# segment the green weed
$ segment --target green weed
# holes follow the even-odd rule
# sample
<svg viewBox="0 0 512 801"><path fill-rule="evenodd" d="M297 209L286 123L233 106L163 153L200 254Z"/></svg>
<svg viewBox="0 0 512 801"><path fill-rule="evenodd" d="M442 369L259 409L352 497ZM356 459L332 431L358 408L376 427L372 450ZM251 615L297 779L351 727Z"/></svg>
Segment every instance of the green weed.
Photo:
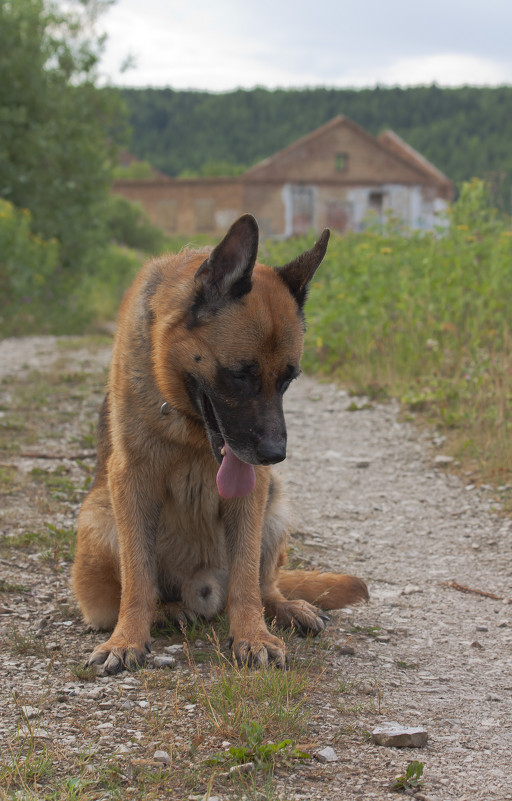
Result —
<svg viewBox="0 0 512 801"><path fill-rule="evenodd" d="M0 593L13 593L20 594L24 593L29 592L28 588L21 584L14 583L0 578Z"/></svg>
<svg viewBox="0 0 512 801"><path fill-rule="evenodd" d="M254 763L257 769L261 769L265 771L271 771L278 760L289 759L305 759L310 758L309 754L294 746L291 739L286 739L280 742L264 742L265 732L259 723L253 721L242 725L240 732L240 740L238 745L229 747L228 751L217 755L207 760L207 765L239 765L250 762Z"/></svg>
<svg viewBox="0 0 512 801"><path fill-rule="evenodd" d="M362 627L358 625L354 625L350 630L351 634L359 633L366 634L372 637L378 636L381 631L381 628L377 626L370 626Z"/></svg>
<svg viewBox="0 0 512 801"><path fill-rule="evenodd" d="M512 370L512 327L509 310L512 287L512 224L491 208L485 185L477 180L462 186L459 199L452 209L448 226L433 232L397 230L396 223L362 232L331 237L327 255L313 283L306 311L308 322L303 365L306 370L336 377L357 393L378 400L387 394L401 399L406 408L447 432L450 453L475 465L482 475L501 484L512 474ZM306 242L266 242L270 263L286 263ZM349 408L356 412L361 406L355 400Z"/></svg>
<svg viewBox="0 0 512 801"><path fill-rule="evenodd" d="M424 769L423 763L417 761L413 761L408 764L405 775L398 776L392 785L392 789L398 792L403 792L410 795L420 789L423 783L421 779Z"/></svg>
<svg viewBox="0 0 512 801"><path fill-rule="evenodd" d="M61 560L68 561L73 561L76 543L76 529L71 529L59 528L50 523L46 523L44 529L33 531L28 531L17 534L6 540L5 545L10 548L20 548L39 551L47 561L51 561L57 563Z"/></svg>

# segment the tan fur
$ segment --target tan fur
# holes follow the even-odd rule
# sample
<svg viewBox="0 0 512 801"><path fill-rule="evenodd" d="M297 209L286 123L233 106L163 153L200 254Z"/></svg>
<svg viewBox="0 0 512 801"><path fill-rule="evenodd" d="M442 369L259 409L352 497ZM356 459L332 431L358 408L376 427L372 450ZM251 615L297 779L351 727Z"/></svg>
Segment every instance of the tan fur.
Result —
<svg viewBox="0 0 512 801"><path fill-rule="evenodd" d="M225 392L227 418L238 424L240 414L249 415L238 446L244 452L272 442L273 430L279 440L280 398L275 385L291 366L298 365L302 348L302 323L299 310L307 284L325 251L326 241L300 257L282 278L273 269L254 263L255 221L247 216L238 221L212 255L190 251L152 261L145 266L126 295L120 310L105 403L100 418L97 477L79 515L77 548L72 584L86 622L97 629L115 628L109 639L94 650L89 660L111 673L142 663L149 647L151 623L166 610L179 624L200 615L210 619L226 607L236 659L264 665L269 658L284 666L284 643L267 630L262 611L278 623L317 633L325 626L311 602L323 608L339 607L368 597L364 583L354 577L283 572L288 517L279 484L269 467L255 459L239 457L255 465L256 486L246 497L222 499L215 483L218 468L200 411L193 399L203 386L216 393L223 367L258 363L258 390L242 399ZM265 432L247 444L245 435L254 426ZM159 413L164 400L173 408L168 415ZM251 278L250 291L240 281Z"/></svg>

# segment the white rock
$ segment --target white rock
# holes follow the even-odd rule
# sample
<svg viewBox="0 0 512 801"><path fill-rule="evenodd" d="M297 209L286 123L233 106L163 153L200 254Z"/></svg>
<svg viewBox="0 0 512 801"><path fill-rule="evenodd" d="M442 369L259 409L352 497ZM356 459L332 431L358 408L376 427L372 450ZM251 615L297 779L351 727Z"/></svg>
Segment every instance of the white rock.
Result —
<svg viewBox="0 0 512 801"><path fill-rule="evenodd" d="M41 728L37 728L33 731L33 735L35 738L42 739L50 739L50 735L48 731Z"/></svg>
<svg viewBox="0 0 512 801"><path fill-rule="evenodd" d="M35 707L27 705L21 707L22 712L22 716L27 719L33 719L37 717L41 714L41 710Z"/></svg>
<svg viewBox="0 0 512 801"><path fill-rule="evenodd" d="M315 754L315 757L319 762L326 763L338 761L339 758L336 753L332 747L326 747L320 751Z"/></svg>
<svg viewBox="0 0 512 801"><path fill-rule="evenodd" d="M239 773L246 774L254 772L255 768L254 762L248 762L243 764L232 766L229 770L229 774L237 774Z"/></svg>
<svg viewBox="0 0 512 801"><path fill-rule="evenodd" d="M374 744L390 747L423 747L426 743L428 739L428 733L423 727L406 727L394 721L384 721L372 731L372 740Z"/></svg>
<svg viewBox="0 0 512 801"><path fill-rule="evenodd" d="M418 585L414 584L407 584L403 589L401 593L403 595L411 595L413 594L422 592L421 588Z"/></svg>
<svg viewBox="0 0 512 801"><path fill-rule="evenodd" d="M158 750L154 753L153 758L155 761L160 762L166 765L171 765L171 757L166 751L162 750Z"/></svg>
<svg viewBox="0 0 512 801"><path fill-rule="evenodd" d="M443 455L439 454L441 455L436 455L433 461L436 466L441 467L445 467L453 463L454 458L447 455Z"/></svg>
<svg viewBox="0 0 512 801"><path fill-rule="evenodd" d="M174 667L175 663L175 659L171 656L167 656L155 655L153 662L155 668L166 668L164 667L170 668Z"/></svg>
<svg viewBox="0 0 512 801"><path fill-rule="evenodd" d="M179 643L180 644L174 644L164 647L164 651L169 654L175 654L179 652L183 651L183 644Z"/></svg>

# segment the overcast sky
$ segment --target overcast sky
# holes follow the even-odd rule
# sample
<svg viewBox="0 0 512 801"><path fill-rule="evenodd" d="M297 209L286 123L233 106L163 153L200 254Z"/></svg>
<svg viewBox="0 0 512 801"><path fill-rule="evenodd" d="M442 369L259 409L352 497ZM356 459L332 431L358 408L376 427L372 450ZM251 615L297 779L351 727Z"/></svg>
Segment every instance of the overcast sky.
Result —
<svg viewBox="0 0 512 801"><path fill-rule="evenodd" d="M371 87L377 84L406 86L436 82L442 86L512 84L512 0L431 0L424 2L397 0L257 0L117 0L116 4L100 19L100 25L109 36L102 70L109 82L119 85L202 89L217 91L264 86L269 88L318 86L339 87ZM122 74L119 69L128 54L135 58L135 67Z"/></svg>

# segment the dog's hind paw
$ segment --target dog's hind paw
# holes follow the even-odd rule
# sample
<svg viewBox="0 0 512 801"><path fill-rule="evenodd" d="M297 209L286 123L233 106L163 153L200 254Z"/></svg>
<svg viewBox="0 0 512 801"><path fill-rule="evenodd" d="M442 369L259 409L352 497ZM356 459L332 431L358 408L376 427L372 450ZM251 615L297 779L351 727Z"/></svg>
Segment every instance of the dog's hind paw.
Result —
<svg viewBox="0 0 512 801"><path fill-rule="evenodd" d="M180 631L187 629L189 624L193 624L197 619L197 614L185 605L179 602L170 602L161 604L158 609L155 618L154 623L157 628L165 628L172 625Z"/></svg>
<svg viewBox="0 0 512 801"><path fill-rule="evenodd" d="M324 630L329 618L326 614L308 602L301 600L289 600L281 602L274 602L266 611L266 616L272 618L276 625L282 628L292 628L301 636L311 635L315 636Z"/></svg>

